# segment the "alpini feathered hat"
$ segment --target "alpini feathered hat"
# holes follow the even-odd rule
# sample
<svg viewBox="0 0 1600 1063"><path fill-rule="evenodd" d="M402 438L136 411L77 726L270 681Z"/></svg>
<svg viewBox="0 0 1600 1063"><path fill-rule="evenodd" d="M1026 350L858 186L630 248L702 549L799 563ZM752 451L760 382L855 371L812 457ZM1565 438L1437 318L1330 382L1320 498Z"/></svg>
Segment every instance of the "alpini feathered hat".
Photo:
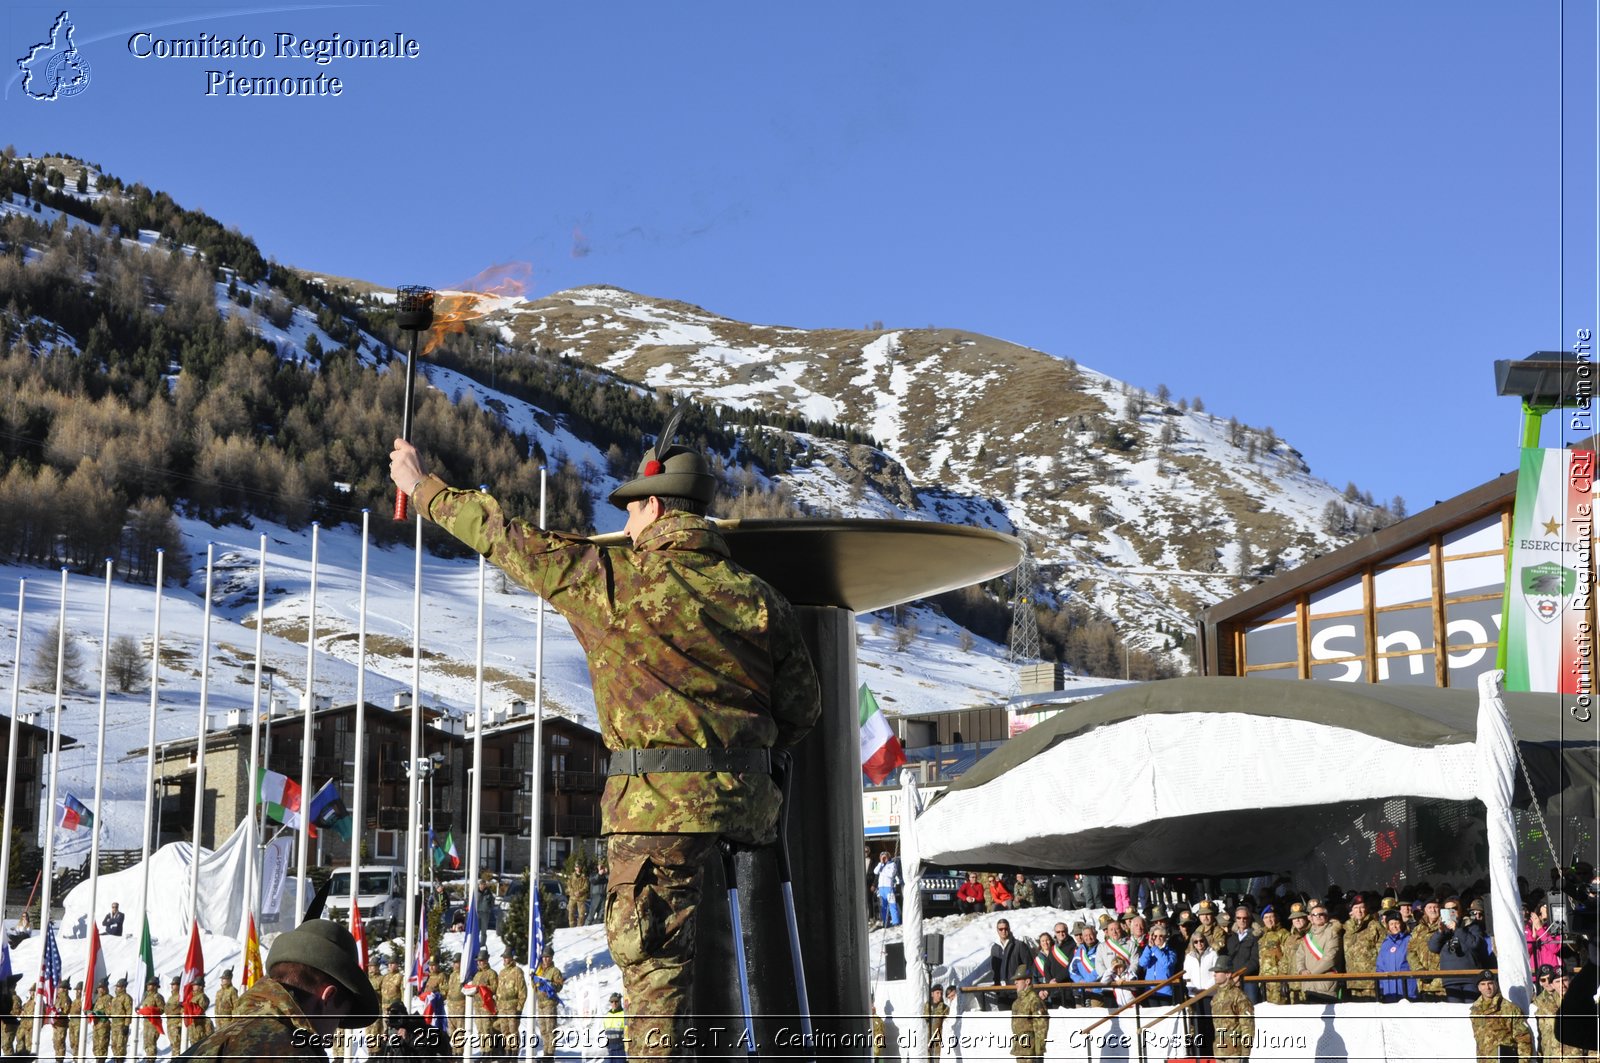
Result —
<svg viewBox="0 0 1600 1063"><path fill-rule="evenodd" d="M689 448L672 444L684 412L684 407L678 407L670 416L653 447L646 451L635 478L620 485L609 497L610 504L624 509L629 502L652 496L680 497L690 499L709 505L715 492L715 479L704 456Z"/></svg>

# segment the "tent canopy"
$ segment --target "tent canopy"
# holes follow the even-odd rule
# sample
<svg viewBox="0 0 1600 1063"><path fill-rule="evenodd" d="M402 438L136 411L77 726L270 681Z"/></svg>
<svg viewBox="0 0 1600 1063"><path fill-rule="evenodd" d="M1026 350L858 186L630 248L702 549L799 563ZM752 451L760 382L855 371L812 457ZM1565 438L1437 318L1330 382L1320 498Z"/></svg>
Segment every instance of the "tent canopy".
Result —
<svg viewBox="0 0 1600 1063"><path fill-rule="evenodd" d="M1478 692L1415 686L1188 676L1130 687L1070 707L1005 744L950 786L918 821L930 862L956 866L1002 866L1220 875L1332 865L1315 854L1331 841L1374 865L1353 872L1388 879L1411 848L1457 847L1460 866L1471 866L1482 837L1449 838L1462 824L1414 814L1417 801L1468 803L1480 794L1475 746ZM1509 694L1503 699L1540 804L1561 794L1594 793L1599 769L1594 723L1581 724L1567 712L1571 699L1551 694ZM1559 810L1593 820L1592 798L1582 808ZM1528 804L1527 785L1518 778L1516 804Z"/></svg>

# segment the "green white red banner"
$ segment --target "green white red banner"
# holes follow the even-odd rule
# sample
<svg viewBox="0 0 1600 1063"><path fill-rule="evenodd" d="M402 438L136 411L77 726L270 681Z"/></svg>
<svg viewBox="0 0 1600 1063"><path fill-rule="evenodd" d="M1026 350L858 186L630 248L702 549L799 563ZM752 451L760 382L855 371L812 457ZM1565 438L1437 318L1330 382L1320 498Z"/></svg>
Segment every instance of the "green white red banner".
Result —
<svg viewBox="0 0 1600 1063"><path fill-rule="evenodd" d="M1590 692L1593 637L1589 617L1593 586L1593 486L1595 451L1525 448L1521 453L1502 630L1506 643L1506 690L1581 693Z"/></svg>

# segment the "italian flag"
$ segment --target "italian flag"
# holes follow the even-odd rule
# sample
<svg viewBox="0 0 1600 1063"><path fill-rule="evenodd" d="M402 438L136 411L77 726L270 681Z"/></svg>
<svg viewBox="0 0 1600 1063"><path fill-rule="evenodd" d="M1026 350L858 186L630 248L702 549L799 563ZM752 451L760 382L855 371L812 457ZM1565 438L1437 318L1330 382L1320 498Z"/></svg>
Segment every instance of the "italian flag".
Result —
<svg viewBox="0 0 1600 1063"><path fill-rule="evenodd" d="M874 696L866 684L861 684L858 696L860 723L860 753L863 772L876 784L881 784L906 760L902 747L893 733Z"/></svg>
<svg viewBox="0 0 1600 1063"><path fill-rule="evenodd" d="M290 828L298 829L301 825L302 789L298 783L286 776L263 768L260 772L258 787L258 800L265 806L267 814Z"/></svg>
<svg viewBox="0 0 1600 1063"><path fill-rule="evenodd" d="M1592 596L1594 451L1524 448L1521 456L1503 612L1502 634L1507 690L1576 693L1590 692L1588 615Z"/></svg>
<svg viewBox="0 0 1600 1063"><path fill-rule="evenodd" d="M435 866L439 866L447 863L451 869L458 869L461 865L460 856L453 838L453 832L449 832L442 845L435 845L433 856Z"/></svg>

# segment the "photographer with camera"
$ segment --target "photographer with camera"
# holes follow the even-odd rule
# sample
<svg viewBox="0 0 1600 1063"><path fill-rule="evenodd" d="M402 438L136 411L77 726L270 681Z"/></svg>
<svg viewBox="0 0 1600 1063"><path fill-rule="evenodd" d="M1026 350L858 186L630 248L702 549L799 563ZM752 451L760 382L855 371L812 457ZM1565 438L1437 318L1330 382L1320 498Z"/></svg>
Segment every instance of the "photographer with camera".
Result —
<svg viewBox="0 0 1600 1063"><path fill-rule="evenodd" d="M1427 948L1439 957L1439 971L1462 973L1454 977L1446 975L1443 979L1446 1000L1469 1004L1479 997L1474 973L1489 965L1489 956L1485 926L1485 905L1481 898L1474 899L1467 911L1461 912L1458 898L1452 897L1446 900L1440 912L1441 925L1428 939Z"/></svg>

